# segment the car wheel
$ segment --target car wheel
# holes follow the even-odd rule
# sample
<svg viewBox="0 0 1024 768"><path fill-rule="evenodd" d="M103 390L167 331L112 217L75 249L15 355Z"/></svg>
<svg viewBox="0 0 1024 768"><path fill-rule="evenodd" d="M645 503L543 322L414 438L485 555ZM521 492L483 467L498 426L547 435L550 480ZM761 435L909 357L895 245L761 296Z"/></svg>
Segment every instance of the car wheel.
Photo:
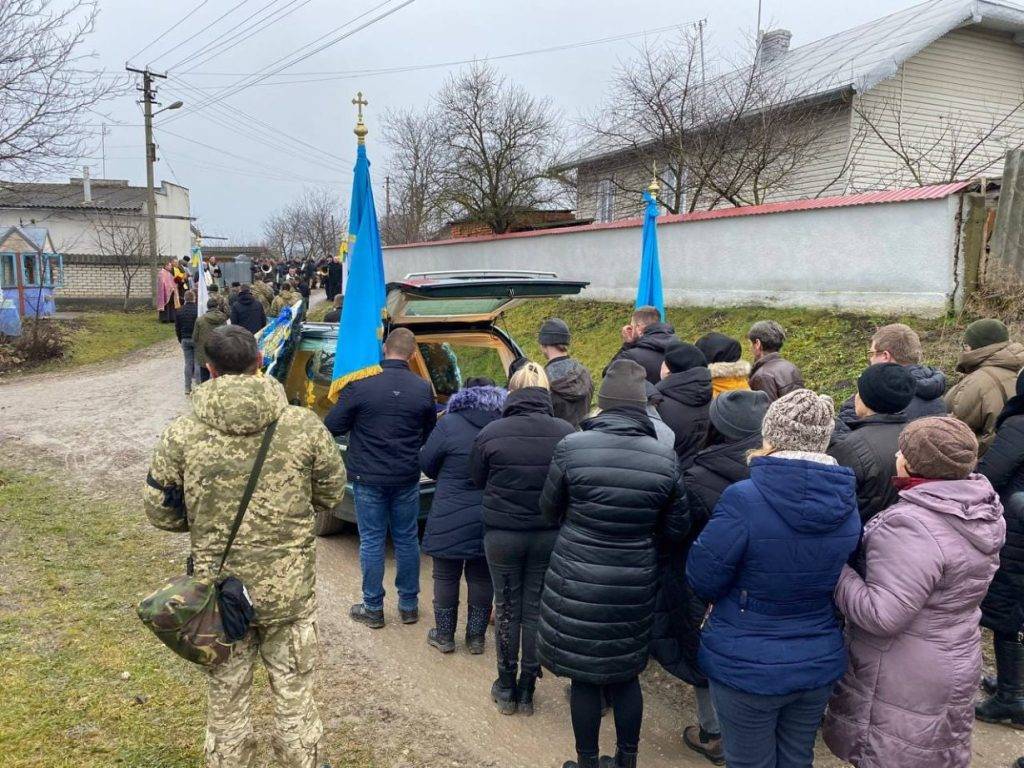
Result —
<svg viewBox="0 0 1024 768"><path fill-rule="evenodd" d="M356 527L349 523L341 519L328 510L317 510L313 533L317 536L328 536L351 531Z"/></svg>

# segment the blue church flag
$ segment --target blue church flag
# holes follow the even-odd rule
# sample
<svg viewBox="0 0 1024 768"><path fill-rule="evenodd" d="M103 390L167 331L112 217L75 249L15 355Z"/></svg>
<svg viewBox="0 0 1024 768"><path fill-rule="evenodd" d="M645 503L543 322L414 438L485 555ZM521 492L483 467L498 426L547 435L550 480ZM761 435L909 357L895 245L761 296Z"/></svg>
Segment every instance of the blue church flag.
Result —
<svg viewBox="0 0 1024 768"><path fill-rule="evenodd" d="M340 390L350 382L372 376L381 371L383 320L386 298L382 251L369 171L369 162L364 144L360 141L357 151L349 225L350 248L347 257L348 269L329 398L335 401Z"/></svg>
<svg viewBox="0 0 1024 768"><path fill-rule="evenodd" d="M646 205L645 217L642 232L642 259L637 291L636 306L652 306L657 308L663 321L665 316L656 222L659 212L659 206L651 192L647 191L643 194Z"/></svg>

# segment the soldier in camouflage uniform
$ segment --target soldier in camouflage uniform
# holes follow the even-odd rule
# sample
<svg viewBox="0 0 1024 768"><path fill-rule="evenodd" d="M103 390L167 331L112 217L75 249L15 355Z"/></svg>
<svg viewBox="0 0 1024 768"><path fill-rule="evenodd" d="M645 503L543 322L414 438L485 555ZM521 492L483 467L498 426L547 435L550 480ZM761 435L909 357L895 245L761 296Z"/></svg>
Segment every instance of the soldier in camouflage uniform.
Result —
<svg viewBox="0 0 1024 768"><path fill-rule="evenodd" d="M252 284L252 293L262 306L267 319L269 320L276 316L276 312L272 314L271 310L275 297L273 288L267 283L260 279L255 279Z"/></svg>
<svg viewBox="0 0 1024 768"><path fill-rule="evenodd" d="M246 587L255 608L250 633L234 646L230 660L209 670L208 720L205 748L207 766L219 768L249 768L255 763L255 739L251 724L251 686L254 665L259 657L268 672L275 704L275 730L272 741L276 764L288 768L314 768L321 764L320 745L323 729L312 694L318 655L315 596L315 566L314 511L333 508L342 500L347 475L334 441L312 410L288 405L282 386L272 378L256 374L259 356L254 337L244 329L228 325L214 330L205 350L215 378L194 390L191 412L168 425L154 453L145 493L145 510L150 521L160 529L189 532L196 575L214 574L267 425L278 420L264 465L222 575L236 575Z"/></svg>

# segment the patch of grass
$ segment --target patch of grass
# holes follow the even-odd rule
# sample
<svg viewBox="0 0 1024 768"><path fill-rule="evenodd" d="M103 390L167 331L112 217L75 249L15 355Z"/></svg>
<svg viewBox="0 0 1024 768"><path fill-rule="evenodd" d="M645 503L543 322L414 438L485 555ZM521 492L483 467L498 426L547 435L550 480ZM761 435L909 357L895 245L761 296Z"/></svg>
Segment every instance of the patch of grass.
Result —
<svg viewBox="0 0 1024 768"><path fill-rule="evenodd" d="M135 615L135 602L162 578L183 571L180 539L147 530L140 522L141 511L136 507L88 500L53 482L0 467L0 634L0 691L0 740L5 768L140 766L151 768L188 768L201 764L205 710L205 677L199 669L177 658L146 631ZM371 768L370 752L335 732L328 737L329 754L347 757L337 765ZM266 734L269 697L257 692L257 733Z"/></svg>
<svg viewBox="0 0 1024 768"><path fill-rule="evenodd" d="M957 318L924 319L906 316L858 315L817 310L752 307L721 308L700 307L696 308L668 308L667 314L679 337L692 342L705 333L716 330L743 341L746 359L751 360L746 334L753 322L768 318L778 320L786 330L788 337L783 354L799 366L809 387L837 398L845 398L854 391L856 379L866 365L870 337L877 326L893 322L904 322L917 330L922 338L927 363L942 368L948 375L953 372L963 327ZM536 337L540 324L549 317L560 317L568 323L573 333L572 355L580 359L598 379L602 370L621 345L620 329L628 320L631 310L630 305L591 301L546 300L527 303L507 313L502 324L532 360L542 360Z"/></svg>
<svg viewBox="0 0 1024 768"><path fill-rule="evenodd" d="M143 311L122 312L118 311L86 313L78 321L78 326L71 334L70 344L64 365L75 366L103 362L175 337L174 324L159 322L154 311L148 309Z"/></svg>

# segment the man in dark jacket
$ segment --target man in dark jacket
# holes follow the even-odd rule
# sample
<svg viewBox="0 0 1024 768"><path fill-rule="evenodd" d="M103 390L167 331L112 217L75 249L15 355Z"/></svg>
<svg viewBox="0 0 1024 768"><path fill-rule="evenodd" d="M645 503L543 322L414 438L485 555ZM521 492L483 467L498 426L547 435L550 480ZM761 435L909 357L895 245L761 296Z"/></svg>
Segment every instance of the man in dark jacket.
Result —
<svg viewBox="0 0 1024 768"><path fill-rule="evenodd" d="M196 291L189 289L185 294L185 303L177 312L174 320L176 337L182 349L184 360L184 369L185 391L186 395L190 395L193 382L198 381L193 336L195 324L198 316L196 298Z"/></svg>
<svg viewBox="0 0 1024 768"><path fill-rule="evenodd" d="M654 307L647 306L637 308L632 315L630 323L621 329L621 333L623 344L612 360L627 359L638 363L644 367L647 380L656 385L661 380L661 368L666 347L675 337L675 330L670 324L662 322L660 312Z"/></svg>
<svg viewBox="0 0 1024 768"><path fill-rule="evenodd" d="M231 306L230 318L232 325L237 325L245 328L255 335L266 325L266 315L261 304L253 295L250 284L240 286L237 300Z"/></svg>
<svg viewBox="0 0 1024 768"><path fill-rule="evenodd" d="M333 436L350 435L347 457L348 472L354 486L354 497L359 530L363 601L350 609L350 618L373 628L383 627L385 540L390 529L397 564L396 587L399 597L399 612L403 623L411 624L418 620L419 562L418 526L420 465L419 452L436 424L436 408L430 385L410 370L408 362L416 350L415 336L407 329L399 328L392 331L385 342L381 373L350 383L341 390L337 403L328 414L324 423Z"/></svg>
<svg viewBox="0 0 1024 768"><path fill-rule="evenodd" d="M789 361L781 357L780 352L787 336L782 326L772 320L765 320L754 323L748 334L754 360L749 381L751 390L766 392L773 401L797 389L803 388L804 384L799 368Z"/></svg>
<svg viewBox="0 0 1024 768"><path fill-rule="evenodd" d="M858 391L855 397L857 419L849 423L850 433L837 435L827 451L840 465L854 469L859 510L863 524L867 523L874 515L895 503L899 494L891 480L896 474L896 454L898 450L898 436L908 421L904 411L913 399L916 389L914 379L904 366L894 363L882 363L867 367L858 380Z"/></svg>
<svg viewBox="0 0 1024 768"><path fill-rule="evenodd" d="M946 415L946 406L942 398L946 388L946 376L939 369L922 364L923 353L919 336L913 329L906 325L897 323L880 327L872 337L868 356L869 364L894 363L904 366L915 380L915 396L905 411L908 422L927 416ZM840 411L840 430L849 422L857 420L854 399L853 395L843 403Z"/></svg>
<svg viewBox="0 0 1024 768"><path fill-rule="evenodd" d="M589 413L594 391L594 386L588 369L568 354L571 341L571 334L568 325L559 318L550 318L542 324L539 332L538 339L542 351L548 361L545 369L549 382L554 415L570 423L573 427L578 428L581 422Z"/></svg>
<svg viewBox="0 0 1024 768"><path fill-rule="evenodd" d="M661 379L657 385L658 392L663 399L658 410L665 422L675 433L675 449L682 469L688 468L704 440L708 429L708 409L712 399L711 377L704 355L692 344L673 339L665 351Z"/></svg>

